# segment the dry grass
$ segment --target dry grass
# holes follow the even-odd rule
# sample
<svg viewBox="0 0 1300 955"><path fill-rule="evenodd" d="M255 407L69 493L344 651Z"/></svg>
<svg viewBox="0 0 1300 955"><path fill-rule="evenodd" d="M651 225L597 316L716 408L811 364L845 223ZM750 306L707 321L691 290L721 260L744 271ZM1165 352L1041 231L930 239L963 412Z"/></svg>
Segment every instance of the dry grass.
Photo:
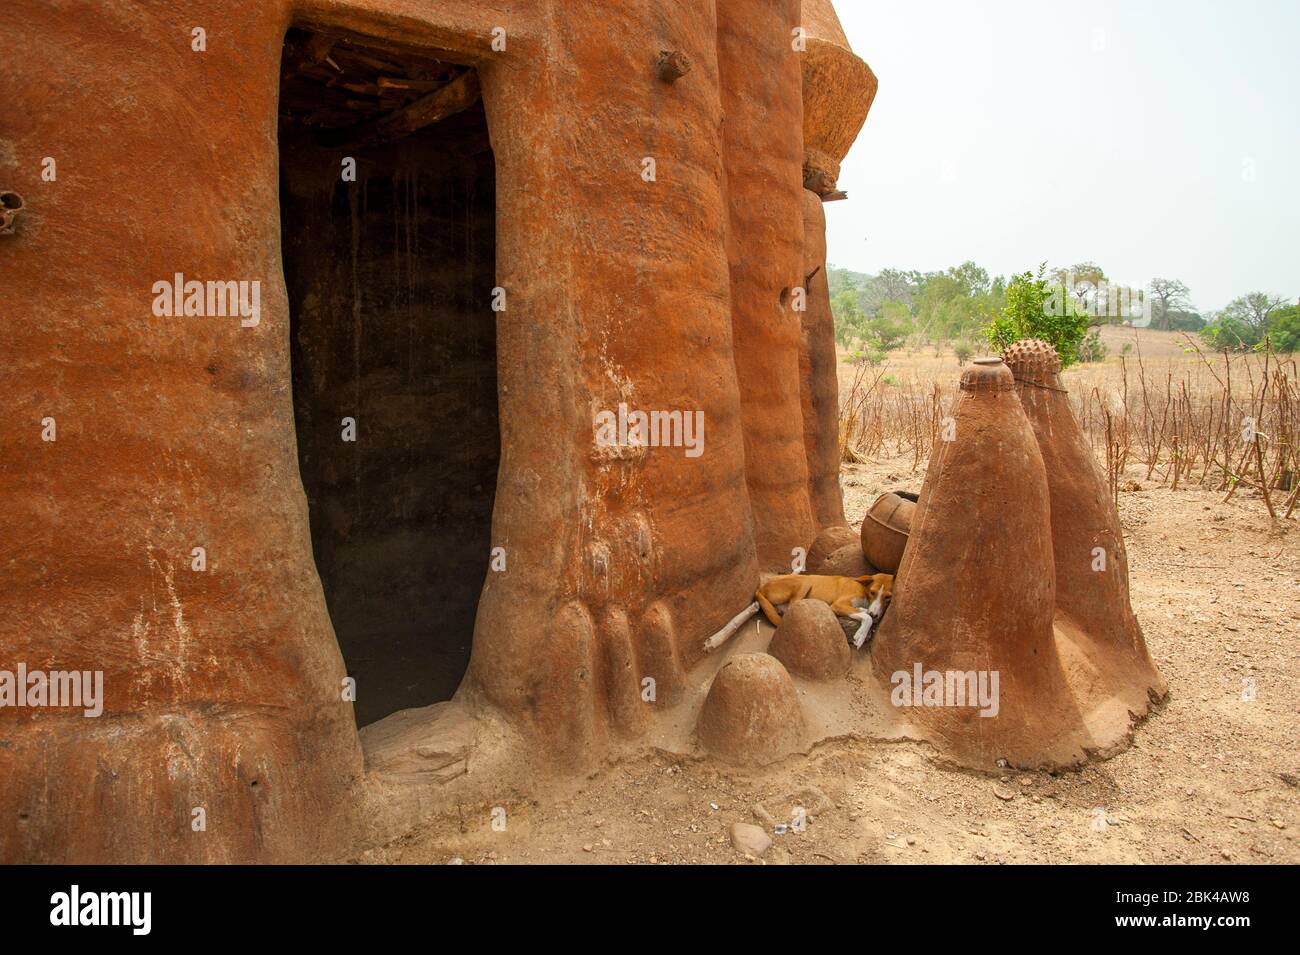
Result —
<svg viewBox="0 0 1300 955"><path fill-rule="evenodd" d="M1111 353L1105 362L1072 367L1063 375L1079 422L1107 471L1113 494L1118 494L1120 478L1133 463L1141 465L1148 480L1173 489L1190 485L1220 491L1228 501L1243 487L1255 491L1273 519L1292 517L1300 494L1300 376L1293 356L1216 354L1202 351L1194 337L1170 332L1106 328L1102 336ZM881 367L841 365L841 449L845 462L859 462L882 456L907 456L916 471L925 463L943 420L954 404L961 369L952 353L897 352Z"/></svg>

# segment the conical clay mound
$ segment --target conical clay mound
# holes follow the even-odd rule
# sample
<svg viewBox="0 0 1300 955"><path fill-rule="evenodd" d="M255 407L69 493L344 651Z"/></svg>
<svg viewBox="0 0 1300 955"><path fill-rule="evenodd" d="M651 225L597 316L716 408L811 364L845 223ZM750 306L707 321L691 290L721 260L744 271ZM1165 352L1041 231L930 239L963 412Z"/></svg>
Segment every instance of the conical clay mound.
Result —
<svg viewBox="0 0 1300 955"><path fill-rule="evenodd" d="M1150 656L1130 603L1127 558L1119 518L1103 473L1070 406L1068 393L1061 383L1059 357L1050 343L1026 339L1007 348L1002 354L1016 381L1016 390L1036 436L1046 471L1051 505L1051 527L1057 586L1057 622L1060 650L1070 672L1071 685L1087 709L1122 708L1128 712L1110 714L1118 722L1127 722L1126 715L1142 716L1167 690Z"/></svg>
<svg viewBox="0 0 1300 955"><path fill-rule="evenodd" d="M1011 371L998 359L982 359L963 374L960 397L935 446L891 606L872 650L874 674L889 693L906 734L921 736L965 764L992 769L1001 760L1020 767L1063 767L1083 761L1092 745L1057 654L1053 625L1056 596L1047 476L1035 436L1015 392Z"/></svg>

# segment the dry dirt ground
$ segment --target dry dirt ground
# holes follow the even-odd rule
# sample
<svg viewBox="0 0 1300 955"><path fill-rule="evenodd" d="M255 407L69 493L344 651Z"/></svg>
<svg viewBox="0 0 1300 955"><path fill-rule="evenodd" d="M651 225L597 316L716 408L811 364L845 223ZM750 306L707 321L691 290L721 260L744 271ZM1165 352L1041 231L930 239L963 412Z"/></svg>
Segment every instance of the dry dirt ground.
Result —
<svg viewBox="0 0 1300 955"><path fill-rule="evenodd" d="M659 754L608 765L568 792L505 804L505 830L495 830L488 805L464 806L435 818L402 842L369 852L359 861L409 863L855 863L1300 863L1300 758L1296 732L1300 695L1297 643L1300 614L1300 533L1294 520L1273 528L1260 501L1240 494L1227 504L1214 492L1148 486L1136 468L1129 476L1141 489L1121 492L1120 512L1128 537L1134 604L1152 652L1170 685L1171 700L1139 728L1131 749L1075 772L987 776L944 767L923 744L836 740L756 774L739 773L702 760ZM921 478L902 460L845 468L844 479L848 515L855 524L878 493L899 487L919 488ZM823 795L830 805L811 813L806 828L781 834L760 861L732 848L728 829L733 822L758 823L753 807L761 803L776 820L789 819L795 805L813 808Z"/></svg>

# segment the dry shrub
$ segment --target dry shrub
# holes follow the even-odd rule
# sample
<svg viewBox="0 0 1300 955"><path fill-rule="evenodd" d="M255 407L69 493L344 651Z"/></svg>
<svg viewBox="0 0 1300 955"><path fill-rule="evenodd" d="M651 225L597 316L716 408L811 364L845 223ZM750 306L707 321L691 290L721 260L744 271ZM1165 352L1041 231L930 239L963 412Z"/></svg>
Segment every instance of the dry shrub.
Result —
<svg viewBox="0 0 1300 955"><path fill-rule="evenodd" d="M1227 501L1243 487L1255 490L1272 516L1283 519L1294 514L1300 489L1300 379L1295 358L1270 354L1206 354L1191 336L1184 336L1179 357L1145 358L1137 335L1134 355L1072 368L1064 375L1075 413L1107 473L1112 492L1117 495L1121 479L1129 467L1141 467L1146 479L1174 489L1191 485L1223 491ZM878 457L909 456L915 471L924 463L956 396L957 372L937 362L917 358L910 368L902 358L881 367L856 366L841 380L840 439L842 460L858 464Z"/></svg>

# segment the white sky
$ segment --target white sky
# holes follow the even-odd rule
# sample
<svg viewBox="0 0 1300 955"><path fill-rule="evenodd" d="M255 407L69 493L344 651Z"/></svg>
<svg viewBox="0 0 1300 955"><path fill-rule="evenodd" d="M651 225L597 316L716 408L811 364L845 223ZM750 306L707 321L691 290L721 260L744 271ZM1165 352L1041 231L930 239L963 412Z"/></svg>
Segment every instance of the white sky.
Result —
<svg viewBox="0 0 1300 955"><path fill-rule="evenodd" d="M1094 259L1114 282L1143 286L1154 276L1183 279L1200 310L1218 309L1236 296L1258 290L1296 298L1300 289L1300 0L837 0L836 7L852 47L880 77L880 89L863 131L842 167L840 183L850 200L827 204L830 263L873 274L883 267L937 271L970 258L997 275Z"/></svg>

